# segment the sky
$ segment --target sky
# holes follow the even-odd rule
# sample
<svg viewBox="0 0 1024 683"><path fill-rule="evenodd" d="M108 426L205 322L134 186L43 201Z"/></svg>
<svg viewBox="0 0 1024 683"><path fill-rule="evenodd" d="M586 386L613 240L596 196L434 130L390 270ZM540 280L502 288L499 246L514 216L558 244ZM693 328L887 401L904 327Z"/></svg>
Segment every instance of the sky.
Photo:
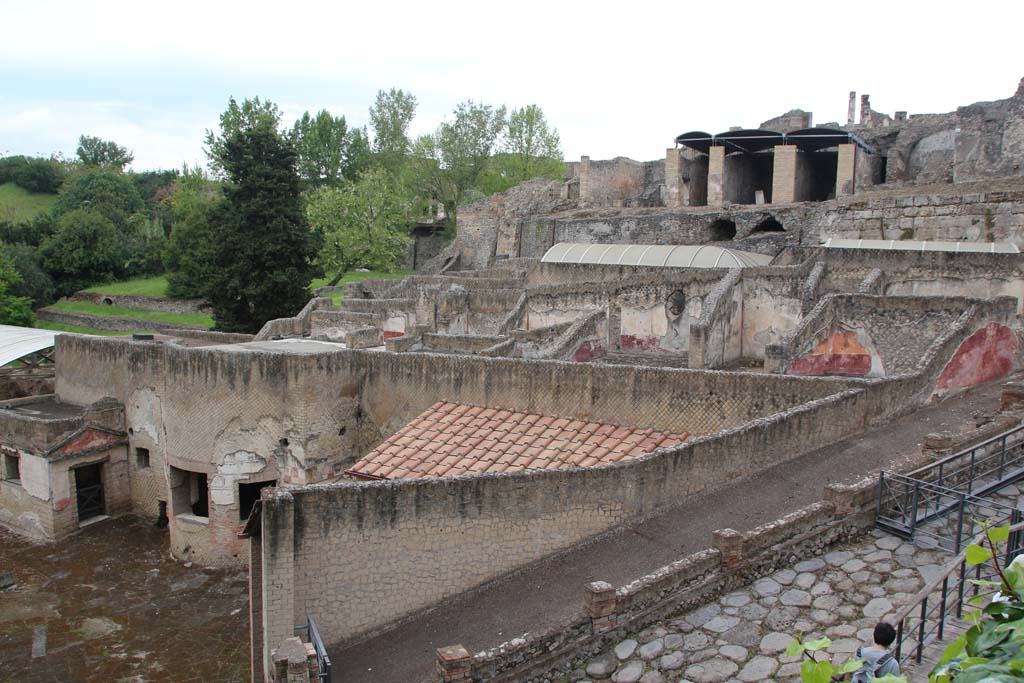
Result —
<svg viewBox="0 0 1024 683"><path fill-rule="evenodd" d="M560 133L565 159L629 157L640 160L662 158L676 135L693 129L717 133L736 125L750 127L796 107L814 112L814 123L845 122L849 92L868 93L877 112L941 113L969 103L1010 97L1024 74L1024 54L1019 37L1024 14L1021 0L961 2L906 0L838 2L580 2L363 2L178 1L174 3L0 0L0 155L73 155L81 133L110 139L133 150L135 171L203 163L203 131L214 128L229 98L261 97L278 103L288 126L305 111L325 109L363 127L377 90L394 87L413 92L419 101L412 134L429 133L464 99L514 108L537 103Z"/></svg>

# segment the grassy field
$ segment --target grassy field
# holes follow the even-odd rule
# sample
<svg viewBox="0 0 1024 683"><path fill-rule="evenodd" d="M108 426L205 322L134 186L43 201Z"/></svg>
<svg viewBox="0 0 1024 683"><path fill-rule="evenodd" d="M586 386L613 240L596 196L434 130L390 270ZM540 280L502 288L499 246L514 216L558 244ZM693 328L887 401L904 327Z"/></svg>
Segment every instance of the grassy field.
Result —
<svg viewBox="0 0 1024 683"><path fill-rule="evenodd" d="M414 270L397 270L392 272L379 272L375 271L367 272L351 272L346 274L336 285L341 287L347 283L370 279L398 279L415 274ZM327 295L336 304L340 304L344 297L344 291L333 291ZM331 278L322 278L313 281L310 286L312 290L320 287L327 286Z"/></svg>
<svg viewBox="0 0 1024 683"><path fill-rule="evenodd" d="M102 317L108 317L131 318L176 324L195 325L212 328L214 324L212 316L205 314L184 314L156 311L139 310L116 306L110 306L84 301L63 301L52 305L48 308L69 312L82 313Z"/></svg>
<svg viewBox="0 0 1024 683"><path fill-rule="evenodd" d="M126 331L117 331L96 329L92 328L65 324L54 322L38 320L35 326L36 328L62 332L85 334L103 336L127 336L134 333ZM137 333L154 333L145 331L137 331Z"/></svg>
<svg viewBox="0 0 1024 683"><path fill-rule="evenodd" d="M168 284L165 275L153 277L103 284L88 288L83 291L112 295L123 295L165 297Z"/></svg>
<svg viewBox="0 0 1024 683"><path fill-rule="evenodd" d="M52 194L41 194L31 193L11 183L0 184L0 219L18 222L27 222L39 214L48 211L56 201L58 195Z"/></svg>

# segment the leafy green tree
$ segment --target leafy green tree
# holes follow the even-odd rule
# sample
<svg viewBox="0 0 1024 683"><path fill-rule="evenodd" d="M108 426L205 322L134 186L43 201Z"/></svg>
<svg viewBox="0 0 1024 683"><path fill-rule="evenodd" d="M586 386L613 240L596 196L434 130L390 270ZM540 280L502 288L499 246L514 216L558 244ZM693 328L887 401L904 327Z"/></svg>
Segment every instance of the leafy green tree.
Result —
<svg viewBox="0 0 1024 683"><path fill-rule="evenodd" d="M39 193L55 194L63 183L65 176L64 166L59 160L33 157L18 156L0 158L0 184L10 182L30 192Z"/></svg>
<svg viewBox="0 0 1024 683"><path fill-rule="evenodd" d="M358 267L386 271L395 268L405 256L410 240L408 233L409 219L403 194L396 186L396 182L384 169L374 169L363 174L357 182L349 183L337 188L323 188L310 195L307 207L307 215L311 226L323 235L323 245L318 256L325 273L335 274L331 284L336 284L348 270Z"/></svg>
<svg viewBox="0 0 1024 683"><path fill-rule="evenodd" d="M130 215L144 210L145 205L134 184L127 175L109 170L86 169L70 175L62 188L54 208L56 217L83 208L90 208L100 212L119 227L124 227Z"/></svg>
<svg viewBox="0 0 1024 683"><path fill-rule="evenodd" d="M550 172L550 168L545 168L544 163L553 161L558 165L557 172L561 176L563 161L559 135L556 129L550 127L540 107L532 104L520 109L514 109L509 115L502 151L511 157L511 171L517 174L521 182L541 175L546 171Z"/></svg>
<svg viewBox="0 0 1024 683"><path fill-rule="evenodd" d="M387 91L378 91L375 102L369 109L370 125L374 133L372 149L379 164L393 173L398 172L411 148L411 141L409 137L409 127L415 115L417 100L415 96L400 89L391 88Z"/></svg>
<svg viewBox="0 0 1024 683"><path fill-rule="evenodd" d="M276 104L268 100L262 102L258 96L251 99L244 99L240 106L234 98L230 96L227 109L220 115L219 123L220 133L208 129L205 134L204 143L204 150L208 158L210 170L215 177L222 177L226 171L224 161L227 140L236 133L265 127L275 131L279 129L282 114Z"/></svg>
<svg viewBox="0 0 1024 683"><path fill-rule="evenodd" d="M259 126L236 132L225 140L222 161L229 182L224 187L225 201L213 208L211 220L219 232L214 247L213 274L207 292L218 330L256 332L267 320L294 315L309 299L309 283L320 271L312 264L320 245L308 225L303 208L294 147L270 126Z"/></svg>
<svg viewBox="0 0 1024 683"><path fill-rule="evenodd" d="M81 135L76 152L79 159L84 166L94 167L115 168L120 172L135 159L132 152L125 147L119 145L112 141L104 140L96 136Z"/></svg>
<svg viewBox="0 0 1024 683"><path fill-rule="evenodd" d="M966 548L963 559L968 566L989 565L981 575L987 578L970 580L977 594L970 599L979 609L965 619L974 623L948 646L928 679L933 683L990 683L1024 680L1024 564L1016 560L1006 564L999 561L1006 549L997 550L997 545L1005 544L1010 536L1010 525L990 527L986 522L981 543L972 543Z"/></svg>
<svg viewBox="0 0 1024 683"><path fill-rule="evenodd" d="M179 298L202 298L206 296L208 283L213 279L214 246L215 234L210 218L212 209L220 199L218 189L206 176L202 169L185 166L175 184L174 190L167 200L173 219L173 227L164 251L163 264L167 272L169 296Z"/></svg>
<svg viewBox="0 0 1024 683"><path fill-rule="evenodd" d="M35 318L31 306L32 301L29 297L17 295L14 291L15 287L21 282L22 278L15 267L14 262L3 245L0 245L0 324L32 327L35 323Z"/></svg>
<svg viewBox="0 0 1024 683"><path fill-rule="evenodd" d="M30 222L0 221L0 240L8 244L23 244L33 247L37 247L55 231L55 219L51 213L47 212L36 215Z"/></svg>
<svg viewBox="0 0 1024 683"><path fill-rule="evenodd" d="M89 285L114 279L121 274L126 254L124 242L116 226L104 213L94 207L75 209L64 214L58 219L55 233L44 242L41 248L44 268L56 279L58 295L67 295Z"/></svg>
<svg viewBox="0 0 1024 683"><path fill-rule="evenodd" d="M136 213L128 218L125 234L127 238L126 249L126 260L124 264L124 271L126 276L149 275L160 273L162 269L162 258L166 247L167 237L164 231L162 222L159 217L152 218L144 213Z"/></svg>
<svg viewBox="0 0 1024 683"><path fill-rule="evenodd" d="M504 106L497 108L467 100L456 107L453 120L442 123L433 135L420 137L415 144L413 153L416 181L421 190L443 204L450 227L454 228L457 208L476 185L488 163L500 133L504 127L506 110Z"/></svg>
<svg viewBox="0 0 1024 683"><path fill-rule="evenodd" d="M359 129L349 129L344 116L335 117L326 110L322 110L312 117L308 111L296 122L290 132L290 137L298 155L298 173L308 187L335 186L345 179L354 180L369 162L365 134Z"/></svg>
<svg viewBox="0 0 1024 683"><path fill-rule="evenodd" d="M56 298L56 291L53 280L42 267L39 250L26 244L12 244L7 246L6 250L20 277L20 281L11 285L10 293L16 296L28 297L32 302L33 308L43 307L53 302Z"/></svg>

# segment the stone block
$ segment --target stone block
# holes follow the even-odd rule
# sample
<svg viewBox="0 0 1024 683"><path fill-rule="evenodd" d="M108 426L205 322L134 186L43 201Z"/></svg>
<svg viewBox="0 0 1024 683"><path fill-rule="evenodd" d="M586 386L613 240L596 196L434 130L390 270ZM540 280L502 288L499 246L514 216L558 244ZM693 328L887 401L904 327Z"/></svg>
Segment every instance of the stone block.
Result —
<svg viewBox="0 0 1024 683"><path fill-rule="evenodd" d="M713 547L721 552L723 565L728 568L733 568L742 564L744 557L744 548L745 536L741 533L735 530L727 528L713 531Z"/></svg>
<svg viewBox="0 0 1024 683"><path fill-rule="evenodd" d="M454 645L440 648L436 650L438 679L443 683L454 681L470 681L471 669L471 656L463 645Z"/></svg>

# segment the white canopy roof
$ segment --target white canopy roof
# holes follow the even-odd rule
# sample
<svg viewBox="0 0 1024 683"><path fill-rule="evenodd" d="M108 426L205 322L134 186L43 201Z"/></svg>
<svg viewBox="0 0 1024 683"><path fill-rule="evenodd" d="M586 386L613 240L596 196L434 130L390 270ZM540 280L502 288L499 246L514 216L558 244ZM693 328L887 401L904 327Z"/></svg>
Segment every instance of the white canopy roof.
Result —
<svg viewBox="0 0 1024 683"><path fill-rule="evenodd" d="M691 268L739 268L769 265L772 256L705 245L644 245L569 243L558 243L551 247L542 258L542 262L555 263L591 264Z"/></svg>
<svg viewBox="0 0 1024 683"><path fill-rule="evenodd" d="M1013 254L1020 253L1020 249L1015 244L1008 242L964 242L942 241L886 240L828 238L823 246L827 248L893 250L899 250L929 252L978 253L990 253Z"/></svg>
<svg viewBox="0 0 1024 683"><path fill-rule="evenodd" d="M14 326L0 325L0 366L4 366L18 359L31 354L54 346L54 339L59 332L47 330Z"/></svg>

